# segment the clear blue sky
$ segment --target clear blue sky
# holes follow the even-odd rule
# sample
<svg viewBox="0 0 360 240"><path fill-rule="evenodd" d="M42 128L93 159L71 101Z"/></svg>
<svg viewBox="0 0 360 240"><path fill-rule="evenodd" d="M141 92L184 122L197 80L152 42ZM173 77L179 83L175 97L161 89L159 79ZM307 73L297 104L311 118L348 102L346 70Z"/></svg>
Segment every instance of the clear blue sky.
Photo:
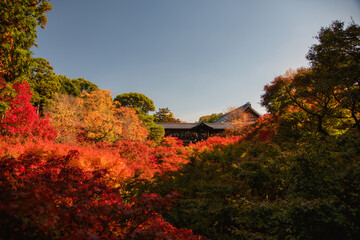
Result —
<svg viewBox="0 0 360 240"><path fill-rule="evenodd" d="M310 46L317 41L314 39L321 27L329 26L333 20L341 20L348 24L352 17L356 23L360 25L360 0L174 0L52 0L53 10L47 14L49 22L46 30L38 30L38 48L33 48L34 56L47 59L54 68L55 73L74 78L82 77L96 84L102 89L109 89L115 96L122 93L131 92L143 93L153 100L157 109L167 107L174 113L175 117L188 122L196 121L201 116L225 111L230 106L236 107L251 101L253 107L261 113L266 113L259 105L264 85L269 83L277 76L285 73L290 67L294 69L309 65L305 57Z"/></svg>

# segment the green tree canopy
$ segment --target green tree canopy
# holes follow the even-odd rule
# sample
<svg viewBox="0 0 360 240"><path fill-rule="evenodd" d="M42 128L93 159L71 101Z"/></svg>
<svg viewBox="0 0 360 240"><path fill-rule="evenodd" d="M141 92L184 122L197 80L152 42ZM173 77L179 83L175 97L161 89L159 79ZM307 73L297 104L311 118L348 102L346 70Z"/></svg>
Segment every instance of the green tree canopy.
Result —
<svg viewBox="0 0 360 240"><path fill-rule="evenodd" d="M30 70L31 59L30 48L36 44L35 40L37 37L37 33L36 29L38 25L45 29L47 20L45 13L52 9L52 7L48 0L1 0L0 3L0 74L2 75L6 82L13 82L19 78L29 74Z"/></svg>
<svg viewBox="0 0 360 240"><path fill-rule="evenodd" d="M57 75L53 72L53 68L47 60L42 58L33 58L32 63L30 68L31 70L28 81L33 93L32 100L31 99L32 104L38 108L38 111L43 111L44 108L55 95L57 93L67 94L72 96L79 97L83 91L90 93L91 92L98 89L97 85L94 84L89 81L82 78L70 79L66 76L62 75Z"/></svg>
<svg viewBox="0 0 360 240"><path fill-rule="evenodd" d="M150 111L155 111L155 108L153 100L152 100L142 93L130 92L131 93L127 93L121 94L115 97L114 101L118 101L121 105L121 106L128 107L135 109L138 113L142 112L142 113L146 114Z"/></svg>
<svg viewBox="0 0 360 240"><path fill-rule="evenodd" d="M344 27L344 23L339 21L335 21L328 27L322 28L317 37L319 43L312 46L306 58L310 61L313 70L322 77L315 83L322 86L328 93L332 95L334 99L337 103L339 108L346 109L346 111L350 112L350 115L358 129L360 129L360 26L353 22L346 27Z"/></svg>
<svg viewBox="0 0 360 240"><path fill-rule="evenodd" d="M322 28L317 38L320 43L312 46L307 56L311 64L311 68L305 69L299 69L297 72L278 77L270 84L265 86L265 93L262 97L262 105L265 106L270 113L277 113L290 124L291 122L293 129L298 129L305 133L317 132L325 135L342 133L346 131L354 125L360 129L360 91L359 87L360 71L360 52L359 48L360 30L359 26L353 23L344 29L344 24L337 21L332 23L329 28Z"/></svg>
<svg viewBox="0 0 360 240"><path fill-rule="evenodd" d="M35 40L37 36L36 27L39 26L45 28L47 21L45 14L48 11L53 7L49 4L49 0L0 0L0 115L3 115L9 108L8 101L5 100L14 95L11 84L26 77L30 72L30 65L32 60L31 55L30 48L36 44Z"/></svg>
<svg viewBox="0 0 360 240"><path fill-rule="evenodd" d="M220 119L223 114L221 113L214 113L210 115L206 115L199 118L198 122L213 123Z"/></svg>
<svg viewBox="0 0 360 240"><path fill-rule="evenodd" d="M98 86L94 84L89 81L82 78L72 79L70 79L66 76L62 75L58 75L58 78L61 85L60 92L66 94L70 94L74 96L80 96L83 91L90 93L91 92L95 90L98 90Z"/></svg>
<svg viewBox="0 0 360 240"><path fill-rule="evenodd" d="M34 58L31 67L31 74L29 78L28 82L31 87L32 93L33 93L31 101L34 106L36 106L38 111L42 111L46 105L54 96L60 89L60 84L59 80L53 71L53 68L47 60L42 58Z"/></svg>

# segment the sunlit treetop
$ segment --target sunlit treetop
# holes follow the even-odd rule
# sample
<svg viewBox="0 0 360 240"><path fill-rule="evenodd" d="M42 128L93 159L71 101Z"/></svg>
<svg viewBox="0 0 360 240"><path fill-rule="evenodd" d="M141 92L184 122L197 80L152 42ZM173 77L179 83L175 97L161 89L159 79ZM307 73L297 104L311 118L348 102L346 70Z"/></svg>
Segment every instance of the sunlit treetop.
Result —
<svg viewBox="0 0 360 240"><path fill-rule="evenodd" d="M118 101L121 105L121 106L133 108L139 113L141 113L140 112L145 114L149 112L150 111L155 111L155 108L153 100L152 100L142 93L130 92L131 93L127 93L121 94L115 97L114 101Z"/></svg>

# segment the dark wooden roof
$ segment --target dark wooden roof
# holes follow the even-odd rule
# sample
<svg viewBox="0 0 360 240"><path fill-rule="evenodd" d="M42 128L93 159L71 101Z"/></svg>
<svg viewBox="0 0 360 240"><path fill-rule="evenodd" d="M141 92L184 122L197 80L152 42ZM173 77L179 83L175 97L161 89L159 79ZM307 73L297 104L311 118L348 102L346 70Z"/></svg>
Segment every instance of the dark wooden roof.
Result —
<svg viewBox="0 0 360 240"><path fill-rule="evenodd" d="M262 115L256 111L256 110L252 108L250 103L248 101L247 103L225 114L219 119L215 122L218 123L227 123L231 122L232 115L236 112L240 112L251 111L255 116L259 117Z"/></svg>
<svg viewBox="0 0 360 240"><path fill-rule="evenodd" d="M184 130L191 129L197 125L199 124L197 123L155 123L158 125L162 126L166 129L173 129L175 130L182 129Z"/></svg>
<svg viewBox="0 0 360 240"><path fill-rule="evenodd" d="M202 123L155 123L158 125L162 126L166 129L170 130L190 130L202 127L208 128L216 130L223 130L227 128L232 127L232 125L228 123L206 123L200 122Z"/></svg>
<svg viewBox="0 0 360 240"><path fill-rule="evenodd" d="M219 120L214 123L203 123L205 122L197 123L155 123L158 125L162 126L167 130L184 130L182 131L190 130L194 130L202 128L216 130L224 130L233 126L231 123L231 118L235 111L239 111L240 110L242 112L249 111L255 115L257 117L261 116L257 111L252 108L250 103L248 102L242 106L230 112L223 115Z"/></svg>
<svg viewBox="0 0 360 240"><path fill-rule="evenodd" d="M213 129L226 129L232 127L233 127L233 125L229 123L202 123L208 126Z"/></svg>

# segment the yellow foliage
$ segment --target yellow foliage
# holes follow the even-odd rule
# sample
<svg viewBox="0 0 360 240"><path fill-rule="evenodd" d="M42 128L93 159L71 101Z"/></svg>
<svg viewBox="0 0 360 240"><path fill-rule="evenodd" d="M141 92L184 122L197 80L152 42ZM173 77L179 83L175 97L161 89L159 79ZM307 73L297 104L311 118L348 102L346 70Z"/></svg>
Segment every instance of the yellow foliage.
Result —
<svg viewBox="0 0 360 240"><path fill-rule="evenodd" d="M66 142L70 143L72 142L76 142L77 132L78 134L78 129L83 119L82 118L84 110L83 106L83 102L81 98L77 98L71 95L63 94L57 94L54 98L44 112L46 114L50 114L51 118L51 124L60 131L56 140L59 142Z"/></svg>
<svg viewBox="0 0 360 240"><path fill-rule="evenodd" d="M122 128L123 132L121 138L118 140L127 140L138 141L142 142L147 140L148 134L148 130L142 125L144 125L140 119L139 119L137 114L135 110L131 108L125 107L120 107L116 108L116 117L122 120Z"/></svg>
<svg viewBox="0 0 360 240"><path fill-rule="evenodd" d="M50 114L52 121L52 125L59 130L58 142L69 143L74 143L79 140L83 140L91 142L101 142L103 141L111 143L121 140L142 141L146 141L148 134L148 130L143 126L143 122L138 117L136 111L127 107L119 107L117 102L113 102L110 91L106 90L96 90L89 93L83 91L81 98L68 95L58 95L54 98L49 106L45 110L45 114Z"/></svg>

